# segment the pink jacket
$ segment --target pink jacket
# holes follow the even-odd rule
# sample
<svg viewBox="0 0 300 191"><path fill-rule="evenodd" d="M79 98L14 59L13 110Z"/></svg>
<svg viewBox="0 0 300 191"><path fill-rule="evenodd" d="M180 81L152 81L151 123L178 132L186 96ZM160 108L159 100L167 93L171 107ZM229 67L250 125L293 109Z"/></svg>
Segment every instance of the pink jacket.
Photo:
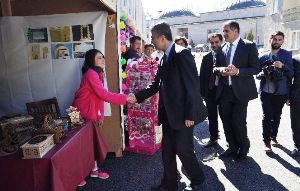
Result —
<svg viewBox="0 0 300 191"><path fill-rule="evenodd" d="M104 101L115 104L122 104L122 105L126 104L126 95L122 94L112 93L107 90L103 85L103 78L102 73L98 74L95 70L89 69L84 75L81 82L80 87L75 94L75 99L73 104L80 112L80 114L84 119L93 121L98 120L104 120Z"/></svg>

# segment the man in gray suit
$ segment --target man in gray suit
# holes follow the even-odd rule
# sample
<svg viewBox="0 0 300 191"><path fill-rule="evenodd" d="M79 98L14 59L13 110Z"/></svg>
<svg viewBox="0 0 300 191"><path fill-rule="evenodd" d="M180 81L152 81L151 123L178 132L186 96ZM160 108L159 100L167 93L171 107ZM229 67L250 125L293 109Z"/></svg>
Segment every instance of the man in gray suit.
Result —
<svg viewBox="0 0 300 191"><path fill-rule="evenodd" d="M219 156L222 159L232 157L236 160L242 160L246 157L250 147L250 142L247 135L247 127L246 122L248 101L258 97L257 91L253 75L256 75L260 70L260 68L256 46L254 43L247 40L241 39L239 24L235 21L228 21L223 26L224 37L226 42L222 47L219 54L217 54L215 71L220 77L216 96L219 102L219 108L226 139L228 143L229 148Z"/></svg>

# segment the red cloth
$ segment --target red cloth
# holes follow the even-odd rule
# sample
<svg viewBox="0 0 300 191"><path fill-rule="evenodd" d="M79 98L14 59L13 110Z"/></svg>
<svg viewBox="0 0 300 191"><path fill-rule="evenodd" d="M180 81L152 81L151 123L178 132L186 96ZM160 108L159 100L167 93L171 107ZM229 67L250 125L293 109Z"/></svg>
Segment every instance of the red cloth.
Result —
<svg viewBox="0 0 300 191"><path fill-rule="evenodd" d="M102 73L98 74L95 70L89 69L84 75L82 80L80 86L79 90L75 94L75 99L73 105L80 111L80 115L85 119L94 121L97 120L104 120L104 101L114 104L126 104L126 95L122 94L112 93L107 90L103 85L103 78Z"/></svg>
<svg viewBox="0 0 300 191"><path fill-rule="evenodd" d="M62 143L58 144L53 148L41 159L21 159L20 153L0 158L0 190L18 191L22 190L23 191L67 191L75 190L80 181L84 179L90 172L94 165L95 158L99 161L103 162L106 156L107 151L107 147L99 132L99 128L93 126L92 122L87 122L80 128L76 129L69 133L67 137L63 139Z"/></svg>

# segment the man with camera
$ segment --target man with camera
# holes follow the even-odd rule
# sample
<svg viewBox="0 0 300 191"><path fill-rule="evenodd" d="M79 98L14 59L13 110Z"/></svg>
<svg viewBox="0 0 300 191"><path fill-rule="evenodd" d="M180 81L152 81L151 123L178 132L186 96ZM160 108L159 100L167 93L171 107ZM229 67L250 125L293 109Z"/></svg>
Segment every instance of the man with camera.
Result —
<svg viewBox="0 0 300 191"><path fill-rule="evenodd" d="M263 140L265 144L265 150L267 153L272 152L271 145L271 140L274 144L278 144L277 138L278 129L280 122L283 107L288 98L289 88L289 82L293 75L293 69L292 58L291 53L281 47L284 42L284 34L280 31L276 31L271 34L269 41L271 45L271 50L259 56L259 61L261 65L262 71L257 75L257 79L261 80L259 89L263 112L263 118L262 122L263 132Z"/></svg>

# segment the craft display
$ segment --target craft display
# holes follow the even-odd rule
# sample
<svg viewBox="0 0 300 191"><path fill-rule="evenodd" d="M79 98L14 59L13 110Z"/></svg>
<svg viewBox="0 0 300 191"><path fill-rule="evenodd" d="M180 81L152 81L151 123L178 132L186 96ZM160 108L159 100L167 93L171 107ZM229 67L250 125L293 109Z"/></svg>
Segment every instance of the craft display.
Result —
<svg viewBox="0 0 300 191"><path fill-rule="evenodd" d="M158 115L158 94L157 94L147 99L141 103L137 103L128 106L128 122L129 142L129 146L126 150L147 154L152 154L159 149L161 140L161 128L158 124L157 113ZM126 69L126 87L128 87L125 93L136 93L150 85L154 78L157 71L158 67L157 61L144 57L144 58L129 60Z"/></svg>
<svg viewBox="0 0 300 191"><path fill-rule="evenodd" d="M74 128L83 123L83 120L81 116L80 115L80 111L77 111L77 108L72 106L71 106L67 109L66 110L70 119L71 124L71 128Z"/></svg>
<svg viewBox="0 0 300 191"><path fill-rule="evenodd" d="M42 127L36 130L35 133L36 135L45 134L53 134L54 143L60 143L61 139L65 136L64 128L65 124L62 120L62 123L60 124L55 123L50 114L49 114L45 116L44 121Z"/></svg>
<svg viewBox="0 0 300 191"><path fill-rule="evenodd" d="M0 121L0 156L8 155L14 153L18 150L19 146L23 144L29 140L32 136L33 128L33 117L29 115L25 115L27 116L21 116L15 117Z"/></svg>
<svg viewBox="0 0 300 191"><path fill-rule="evenodd" d="M41 158L54 146L54 143L53 134L40 134L42 135L38 135L29 140L28 142L21 146L24 158L24 159Z"/></svg>

